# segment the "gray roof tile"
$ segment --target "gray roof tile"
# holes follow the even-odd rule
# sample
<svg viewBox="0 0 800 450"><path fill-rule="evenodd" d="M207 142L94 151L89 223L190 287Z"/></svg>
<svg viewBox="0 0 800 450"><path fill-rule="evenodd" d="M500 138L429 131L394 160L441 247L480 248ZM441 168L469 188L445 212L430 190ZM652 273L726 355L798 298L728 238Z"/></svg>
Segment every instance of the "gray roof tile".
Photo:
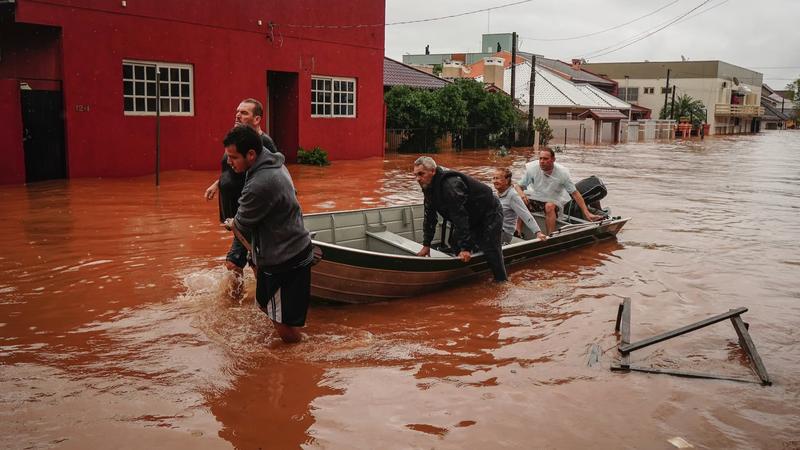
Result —
<svg viewBox="0 0 800 450"><path fill-rule="evenodd" d="M407 65L387 57L384 57L384 86L405 86L418 88L435 89L441 88L449 84L450 82Z"/></svg>

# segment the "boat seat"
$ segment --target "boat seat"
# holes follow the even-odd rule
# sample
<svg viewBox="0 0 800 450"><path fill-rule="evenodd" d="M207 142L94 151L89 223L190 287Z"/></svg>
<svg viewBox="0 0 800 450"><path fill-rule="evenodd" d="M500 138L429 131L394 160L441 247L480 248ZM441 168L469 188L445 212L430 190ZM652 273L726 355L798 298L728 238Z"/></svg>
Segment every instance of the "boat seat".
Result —
<svg viewBox="0 0 800 450"><path fill-rule="evenodd" d="M422 249L422 245L421 244L397 234L389 231L366 231L366 235L397 248L404 250L414 255ZM430 248L430 257L449 257L451 256L432 248Z"/></svg>

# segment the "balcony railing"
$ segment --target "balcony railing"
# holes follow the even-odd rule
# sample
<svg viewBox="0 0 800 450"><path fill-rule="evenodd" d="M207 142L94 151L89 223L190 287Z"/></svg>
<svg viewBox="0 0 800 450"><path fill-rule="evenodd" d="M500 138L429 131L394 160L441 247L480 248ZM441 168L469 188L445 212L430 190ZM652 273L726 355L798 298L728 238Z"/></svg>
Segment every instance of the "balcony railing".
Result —
<svg viewBox="0 0 800 450"><path fill-rule="evenodd" d="M715 104L715 114L719 116L731 116L735 117L748 116L753 116L755 117L764 115L764 108L760 106L754 105L719 104Z"/></svg>

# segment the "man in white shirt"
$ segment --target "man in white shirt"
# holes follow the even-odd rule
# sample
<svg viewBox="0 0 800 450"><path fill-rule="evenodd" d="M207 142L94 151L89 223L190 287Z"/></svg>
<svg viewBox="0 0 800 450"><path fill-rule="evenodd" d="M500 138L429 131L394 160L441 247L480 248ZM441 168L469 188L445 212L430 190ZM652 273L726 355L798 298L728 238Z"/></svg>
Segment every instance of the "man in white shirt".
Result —
<svg viewBox="0 0 800 450"><path fill-rule="evenodd" d="M568 201L572 198L579 207L585 218L590 221L600 221L603 217L591 213L588 209L582 196L571 180L569 172L565 167L555 162L555 154L550 148L540 150L538 164L534 161L526 163L524 176L518 185L520 195L532 211L545 211L546 234L551 234L556 228L556 220L558 213ZM521 189L525 189L524 194Z"/></svg>

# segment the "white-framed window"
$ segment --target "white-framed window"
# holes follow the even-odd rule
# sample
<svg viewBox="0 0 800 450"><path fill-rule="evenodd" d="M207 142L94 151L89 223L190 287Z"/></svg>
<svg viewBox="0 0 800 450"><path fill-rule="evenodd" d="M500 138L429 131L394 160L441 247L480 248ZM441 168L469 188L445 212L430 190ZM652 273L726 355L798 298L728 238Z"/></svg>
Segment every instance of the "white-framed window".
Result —
<svg viewBox="0 0 800 450"><path fill-rule="evenodd" d="M654 87L644 87L643 89L643 93L646 94L654 94Z"/></svg>
<svg viewBox="0 0 800 450"><path fill-rule="evenodd" d="M638 101L638 97L639 89L638 87L620 87L619 90L619 98L626 101L630 102L634 102Z"/></svg>
<svg viewBox="0 0 800 450"><path fill-rule="evenodd" d="M122 65L123 93L123 110L125 115L156 115L157 101L160 101L160 115L183 116L194 116L193 99L193 69L192 65L139 61L123 60Z"/></svg>
<svg viewBox="0 0 800 450"><path fill-rule="evenodd" d="M312 117L356 117L356 80L352 78L344 78L313 76L311 79L311 113Z"/></svg>

